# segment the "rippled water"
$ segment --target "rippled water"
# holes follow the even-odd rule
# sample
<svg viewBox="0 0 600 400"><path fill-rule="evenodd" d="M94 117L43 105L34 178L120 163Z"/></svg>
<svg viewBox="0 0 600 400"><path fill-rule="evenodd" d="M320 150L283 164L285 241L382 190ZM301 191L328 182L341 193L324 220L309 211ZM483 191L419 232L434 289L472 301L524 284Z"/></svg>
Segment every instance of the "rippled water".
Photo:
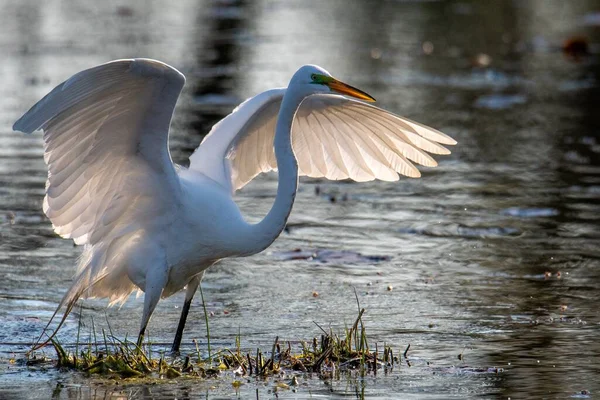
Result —
<svg viewBox="0 0 600 400"><path fill-rule="evenodd" d="M241 398L273 396L274 383L250 380L237 391L231 386L232 377L141 387L121 387L68 372L29 370L11 358L19 359L46 322L69 284L80 249L54 235L41 210L45 177L40 134L28 136L10 131L11 124L33 103L72 73L111 59L137 56L161 59L183 71L189 78L174 121L171 145L174 161L183 164L209 127L243 99L269 87L284 86L299 64L316 63L375 96L383 107L440 129L460 141L450 157L439 158L440 168L423 170L423 179L360 184L303 179L287 230L267 252L249 258L224 261L207 271L203 284L214 347L232 347L239 332L245 349L269 348L275 336L294 343L321 334L315 324L341 330L356 317L356 289L371 342L388 343L400 354L410 344L409 361L385 375L324 380L304 375L296 392L279 391L279 397L331 397L446 398L450 397L547 398L592 398L600 391L600 241L600 105L598 4L593 1L462 2L394 1L186 1L129 6L112 3L45 2L5 1L0 14L0 49L4 55L0 74L0 398L81 398L115 396ZM91 316L97 328L106 327L105 314L117 336L133 335L137 331L143 302L132 298L120 309L105 309L102 301L83 301L84 330L89 330ZM276 190L276 176L259 178L236 196L249 219L258 219L267 212ZM160 303L149 328L152 339L167 346L173 336L183 298L181 293ZM194 300L184 340L185 350L192 350L192 337L206 345L200 296ZM341 257L337 259L281 256L297 248L307 252L351 251L382 260ZM564 53L561 48L567 39L587 36L588 54ZM65 343L74 342L79 310L67 322L59 337Z"/></svg>

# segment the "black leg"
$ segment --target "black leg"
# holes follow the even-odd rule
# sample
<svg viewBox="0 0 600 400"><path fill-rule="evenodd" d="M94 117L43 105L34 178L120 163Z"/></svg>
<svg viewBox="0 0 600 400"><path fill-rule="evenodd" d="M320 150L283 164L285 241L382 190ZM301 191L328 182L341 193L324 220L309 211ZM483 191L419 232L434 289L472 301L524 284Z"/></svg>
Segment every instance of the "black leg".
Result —
<svg viewBox="0 0 600 400"><path fill-rule="evenodd" d="M141 330L140 330L137 341L137 345L140 349L141 347L143 342L145 331L145 327Z"/></svg>
<svg viewBox="0 0 600 400"><path fill-rule="evenodd" d="M189 311L192 299L190 297L189 301L186 297L183 307L180 318L176 333L172 347L171 351L174 353L178 353L179 351L180 344L182 340L183 331L185 326L186 321Z"/></svg>
<svg viewBox="0 0 600 400"><path fill-rule="evenodd" d="M171 352L174 353L179 353L180 345L182 340L183 330L184 330L187 318L192 300L200 283L203 273L191 279L187 286L186 295L178 326L172 347Z"/></svg>

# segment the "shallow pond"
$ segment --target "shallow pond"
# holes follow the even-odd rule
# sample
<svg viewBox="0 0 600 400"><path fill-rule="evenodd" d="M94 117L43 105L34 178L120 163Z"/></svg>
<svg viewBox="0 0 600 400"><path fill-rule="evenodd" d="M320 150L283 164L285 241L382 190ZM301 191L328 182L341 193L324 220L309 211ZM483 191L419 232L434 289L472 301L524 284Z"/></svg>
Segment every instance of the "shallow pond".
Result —
<svg viewBox="0 0 600 400"><path fill-rule="evenodd" d="M154 1L129 6L113 2L90 3L17 0L3 2L0 18L0 80L0 398L102 398L109 397L190 398L273 397L490 398L592 398L600 391L600 112L600 8L596 1L326 1ZM28 369L18 361L48 320L70 281L80 249L55 235L41 210L46 172L40 134L28 136L10 131L13 122L33 103L74 72L115 58L146 57L161 59L183 71L189 79L174 119L171 145L173 160L184 165L205 132L243 99L271 87L284 86L299 64L315 63L377 97L380 106L442 130L460 141L450 157L438 157L440 167L423 170L423 179L360 184L303 179L287 230L268 251L246 259L225 260L207 271L203 285L210 321L213 348L233 347L238 334L245 349L269 349L275 337L296 344L320 334L319 326L341 331L357 317L356 290L371 343L390 344L398 355L410 344L409 361L384 374L327 379L301 374L296 391L277 389L273 380L248 380L239 388L232 387L233 376L147 385L116 383L51 369ZM107 328L106 318L117 336L133 335L138 329L142 301L133 297L120 309L106 309L103 301L82 301L83 331L89 332L92 317L97 329ZM236 196L249 220L261 219L271 205L277 183L275 174L256 179ZM160 302L149 327L152 340L167 348L173 337L183 299L182 293ZM200 296L195 297L184 338L184 351L195 351L192 339L196 338L206 353L206 338ZM70 317L58 336L63 343L75 342L79 310ZM331 257L331 250L356 252L376 258ZM317 258L288 256L293 249L320 254Z"/></svg>

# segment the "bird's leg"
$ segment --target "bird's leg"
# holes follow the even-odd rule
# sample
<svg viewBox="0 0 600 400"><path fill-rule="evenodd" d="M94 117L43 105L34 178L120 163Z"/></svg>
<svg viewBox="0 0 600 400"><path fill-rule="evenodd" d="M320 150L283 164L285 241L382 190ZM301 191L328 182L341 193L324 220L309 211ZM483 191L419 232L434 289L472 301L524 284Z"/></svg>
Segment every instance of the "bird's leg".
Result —
<svg viewBox="0 0 600 400"><path fill-rule="evenodd" d="M187 285L186 295L175 337L173 343L171 351L173 353L178 353L180 346L184 329L189 311L192 300L197 290L202 278L203 273L201 273L190 280L190 281Z"/></svg>
<svg viewBox="0 0 600 400"><path fill-rule="evenodd" d="M163 270L158 268L148 272L146 279L144 302L144 307L140 330L137 342L137 346L141 348L143 342L145 331L151 316L160 298L167 281L167 273L166 268Z"/></svg>

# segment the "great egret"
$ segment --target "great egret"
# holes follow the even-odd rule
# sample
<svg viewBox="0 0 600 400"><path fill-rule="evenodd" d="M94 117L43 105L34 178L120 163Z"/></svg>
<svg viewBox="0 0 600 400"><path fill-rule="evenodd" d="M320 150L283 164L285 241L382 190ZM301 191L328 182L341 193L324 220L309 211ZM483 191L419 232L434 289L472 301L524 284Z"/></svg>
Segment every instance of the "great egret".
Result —
<svg viewBox="0 0 600 400"><path fill-rule="evenodd" d="M400 174L418 178L421 174L411 162L433 167L437 164L426 152L445 155L450 152L440 144L455 145L454 139L438 131L364 103L334 93L370 102L375 100L367 94L335 79L323 68L306 64L294 74L287 88L268 90L246 101L213 127L190 158L189 169L172 164L168 146L168 132L175 105L185 82L184 76L173 67L152 59L129 59L113 61L78 73L51 91L14 124L13 129L29 133L43 128L45 149L44 158L49 170L43 209L57 234L85 247L73 283L64 296L46 328L64 305L67 309L52 336L57 332L79 297L109 298L109 305L123 302L136 289L144 292L144 308L138 339L140 345L149 320L160 298L165 298L187 286L185 300L172 349L178 351L190 304L206 269L220 259L252 255L265 249L276 239L284 228L294 202L299 175L361 181L377 180L396 181ZM246 222L232 197L233 193L261 173L277 169L279 181L275 201L265 218L255 225Z"/></svg>

